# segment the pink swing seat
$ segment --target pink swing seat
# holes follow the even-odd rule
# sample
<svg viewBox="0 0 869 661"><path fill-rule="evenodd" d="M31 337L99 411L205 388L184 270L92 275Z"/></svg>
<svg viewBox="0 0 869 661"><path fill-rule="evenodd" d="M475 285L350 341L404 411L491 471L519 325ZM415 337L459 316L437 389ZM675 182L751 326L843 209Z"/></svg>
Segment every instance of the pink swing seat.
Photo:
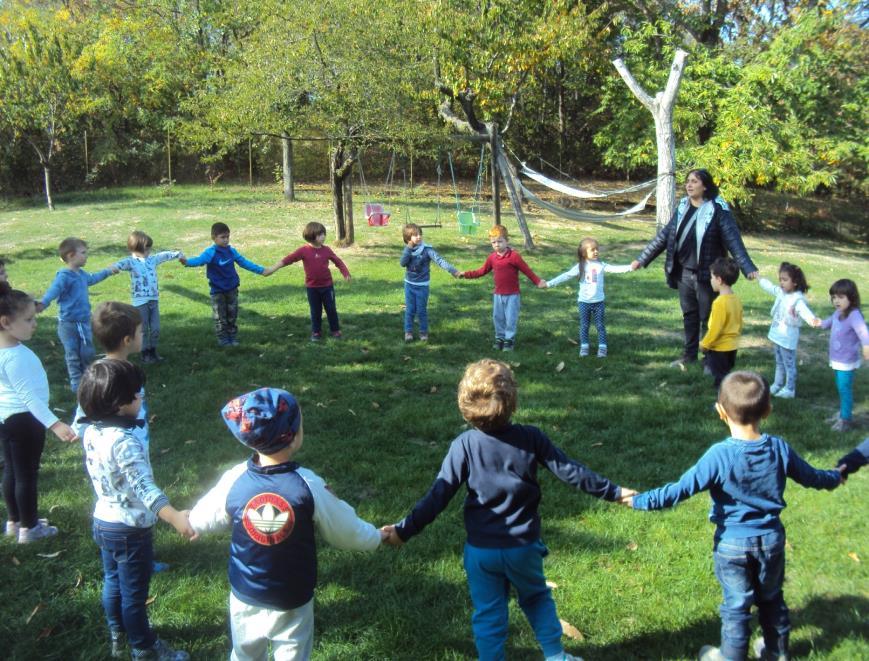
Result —
<svg viewBox="0 0 869 661"><path fill-rule="evenodd" d="M369 226L387 226L391 215L386 212L381 204L368 202L364 207L365 215Z"/></svg>

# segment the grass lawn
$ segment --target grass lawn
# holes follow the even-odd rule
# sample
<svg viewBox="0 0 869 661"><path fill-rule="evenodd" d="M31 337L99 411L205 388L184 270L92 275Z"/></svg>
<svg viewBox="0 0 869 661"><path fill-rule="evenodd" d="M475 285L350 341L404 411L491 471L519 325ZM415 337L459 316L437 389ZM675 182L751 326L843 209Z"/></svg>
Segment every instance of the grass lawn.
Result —
<svg viewBox="0 0 869 661"><path fill-rule="evenodd" d="M292 265L266 280L241 269L239 347L220 349L215 341L204 269L183 268L175 261L160 266L163 364L146 366L155 477L179 508L191 506L224 470L247 457L219 418L219 409L231 397L264 384L296 393L304 410L306 439L298 460L326 478L335 492L378 526L402 518L433 481L450 441L465 428L455 403L455 388L466 363L492 354L491 279L458 282L434 267L430 306L431 342L404 344L400 221L432 222L436 212L432 191L423 186L388 227L370 228L357 223L357 245L337 251L354 275L351 285L335 279L344 339L311 344L301 265ZM517 421L540 426L568 454L621 484L643 490L675 479L728 431L711 410L714 390L697 366L684 371L667 368L682 346L678 296L663 283L663 256L645 271L607 278L609 359L577 358L576 286L538 292L525 280L517 350L500 356L512 363L521 387ZM708 496L698 496L666 513L637 513L575 493L543 470L543 536L551 552L545 564L560 616L580 633L564 640L567 650L590 659L685 659L718 640L720 591L712 570ZM301 244L301 228L316 219L331 229L330 198L323 187L302 187L294 204L284 203L275 188L177 187L169 195L155 187L58 197L58 210L16 209L0 213L2 252L13 286L41 295L59 267L55 246L67 235L82 236L90 245L89 271L125 256L126 236L135 227L150 233L156 250L176 248L194 256L210 245L209 228L217 220L229 223L233 245L254 262L269 265ZM397 552L387 548L366 556L321 547L316 609L315 659L468 659L476 656L470 628L471 609L461 559L464 536L459 496L432 526ZM8 659L98 659L109 654L100 598L102 568L89 532L93 491L83 471L80 446L65 446L49 435L40 476L40 513L61 529L57 538L28 547L0 542L0 640ZM869 659L869 526L866 521L869 468L853 476L846 487L828 494L790 484L783 518L789 538L786 594L793 620L793 656L821 659ZM152 579L150 618L161 637L201 659L226 658L229 650L226 570L229 534L217 534L190 545L160 522L155 537L156 557L172 566ZM842 435L830 432L824 420L839 404L831 371L826 362L828 333L803 327L797 400L778 401L764 429L784 436L810 463L829 468L869 430L869 374L858 372L854 401L862 428ZM853 278L869 297L867 246L769 232L744 238L763 275L774 280L780 260L796 261L808 274L811 308L822 317L832 313L826 290L837 277ZM529 220L539 249L524 255L537 274L551 278L573 265L579 238L591 234L601 242L601 259L620 264L633 260L655 231L650 218L591 226L532 214ZM734 288L744 302L746 326L737 366L771 375L775 364L766 336L772 299L742 278ZM50 375L53 405L64 417L74 410L51 306L31 343ZM483 229L476 238L459 237L450 214L443 228L425 230L425 239L462 270L479 267L490 251ZM540 659L534 636L515 602L511 607L508 659ZM90 289L93 304L106 300L129 301L129 277L122 273ZM505 221L521 251L521 238L512 216Z"/></svg>

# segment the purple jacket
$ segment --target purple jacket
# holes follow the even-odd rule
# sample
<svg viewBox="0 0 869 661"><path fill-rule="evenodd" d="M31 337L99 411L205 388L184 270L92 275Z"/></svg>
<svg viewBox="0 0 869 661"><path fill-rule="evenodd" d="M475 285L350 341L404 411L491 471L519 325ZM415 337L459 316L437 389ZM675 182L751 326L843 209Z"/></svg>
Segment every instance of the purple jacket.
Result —
<svg viewBox="0 0 869 661"><path fill-rule="evenodd" d="M831 329L829 355L831 365L835 369L856 369L859 365L861 357L861 346L869 345L869 330L859 309L853 309L843 321L837 311L822 322L822 328Z"/></svg>

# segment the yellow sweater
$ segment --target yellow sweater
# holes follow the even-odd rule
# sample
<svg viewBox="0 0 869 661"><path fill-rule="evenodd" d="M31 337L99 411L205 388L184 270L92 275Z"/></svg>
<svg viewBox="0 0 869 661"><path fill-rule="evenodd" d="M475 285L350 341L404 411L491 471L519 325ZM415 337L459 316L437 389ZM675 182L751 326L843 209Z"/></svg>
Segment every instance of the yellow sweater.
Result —
<svg viewBox="0 0 869 661"><path fill-rule="evenodd" d="M739 299L733 294L724 294L717 297L712 303L707 332L700 344L702 349L722 352L736 350L738 346L738 339L743 327L743 308Z"/></svg>

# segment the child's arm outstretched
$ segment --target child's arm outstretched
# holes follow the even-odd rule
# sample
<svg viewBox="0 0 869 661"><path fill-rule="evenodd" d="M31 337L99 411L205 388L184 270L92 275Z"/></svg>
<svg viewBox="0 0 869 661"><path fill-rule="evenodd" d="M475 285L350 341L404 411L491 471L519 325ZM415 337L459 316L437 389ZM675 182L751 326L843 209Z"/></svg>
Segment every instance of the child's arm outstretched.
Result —
<svg viewBox="0 0 869 661"><path fill-rule="evenodd" d="M863 466L869 463L869 436L851 452L839 459L837 463L838 469L844 479L850 474L858 471Z"/></svg>
<svg viewBox="0 0 869 661"><path fill-rule="evenodd" d="M550 288L555 287L571 279L577 278L579 274L579 264L575 264L573 267L552 279L547 281L547 287Z"/></svg>
<svg viewBox="0 0 869 661"><path fill-rule="evenodd" d="M380 530L357 516L355 510L347 503L339 498L330 491L322 478L307 469L299 468L298 473L309 487L314 499L314 522L321 535L331 545L344 550L371 551L378 547L384 537Z"/></svg>
<svg viewBox="0 0 869 661"><path fill-rule="evenodd" d="M267 268L263 271L262 275L267 277L271 275L282 268L302 259L305 251L306 246L303 246L282 258L272 266Z"/></svg>
<svg viewBox="0 0 869 661"><path fill-rule="evenodd" d="M635 270L631 264L621 265L615 265L607 263L603 263L603 269L605 273L618 274L629 273Z"/></svg>
<svg viewBox="0 0 869 661"><path fill-rule="evenodd" d="M9 384L33 416L44 426L57 436L61 441L70 442L78 439L77 435L70 426L60 420L51 410L48 403L36 396L39 386L34 379L35 375L42 373L42 367L35 355L31 352L27 351L20 354L21 360L13 360L6 364L6 374Z"/></svg>
<svg viewBox="0 0 869 661"><path fill-rule="evenodd" d="M467 279L474 279L482 277L487 274L492 270L492 256L489 255L481 268L467 271L461 273L460 277Z"/></svg>
<svg viewBox="0 0 869 661"><path fill-rule="evenodd" d="M597 498L609 501L619 501L623 494L621 487L577 461L570 458L546 436L543 432L539 432L539 436L536 440L536 455L541 463L560 480L573 487Z"/></svg>
<svg viewBox="0 0 869 661"><path fill-rule="evenodd" d="M226 501L228 493L235 482L247 469L247 461L235 466L223 474L217 484L198 500L189 513L190 524L197 535L226 527L230 521L230 516L226 509Z"/></svg>
<svg viewBox="0 0 869 661"><path fill-rule="evenodd" d="M706 490L713 484L720 469L726 471L729 466L729 461L716 444L708 449L696 464L690 468L675 482L631 496L630 504L634 509L643 510L656 510L672 507L682 501L696 494Z"/></svg>
<svg viewBox="0 0 869 661"><path fill-rule="evenodd" d="M234 248L230 246L230 250L234 260L238 265L247 270L257 274L264 275L265 268L264 267L249 260L242 255Z"/></svg>
<svg viewBox="0 0 869 661"><path fill-rule="evenodd" d="M179 261L186 267L196 267L205 265L211 262L214 256L216 249L214 245L207 247L200 255L193 257L180 256Z"/></svg>
<svg viewBox="0 0 869 661"><path fill-rule="evenodd" d="M516 260L515 264L519 271L526 275L538 288L547 288L547 282L539 277L530 267L519 254L514 252Z"/></svg>
<svg viewBox="0 0 869 661"><path fill-rule="evenodd" d="M435 262L439 267L448 272L454 277L459 277L459 271L450 263L445 259L431 246L426 246L426 250L431 260ZM405 262L404 266L407 266Z"/></svg>
<svg viewBox="0 0 869 661"><path fill-rule="evenodd" d="M351 282L351 276L349 270L346 265L334 252L331 248L327 248L327 257L338 269L346 282Z"/></svg>

